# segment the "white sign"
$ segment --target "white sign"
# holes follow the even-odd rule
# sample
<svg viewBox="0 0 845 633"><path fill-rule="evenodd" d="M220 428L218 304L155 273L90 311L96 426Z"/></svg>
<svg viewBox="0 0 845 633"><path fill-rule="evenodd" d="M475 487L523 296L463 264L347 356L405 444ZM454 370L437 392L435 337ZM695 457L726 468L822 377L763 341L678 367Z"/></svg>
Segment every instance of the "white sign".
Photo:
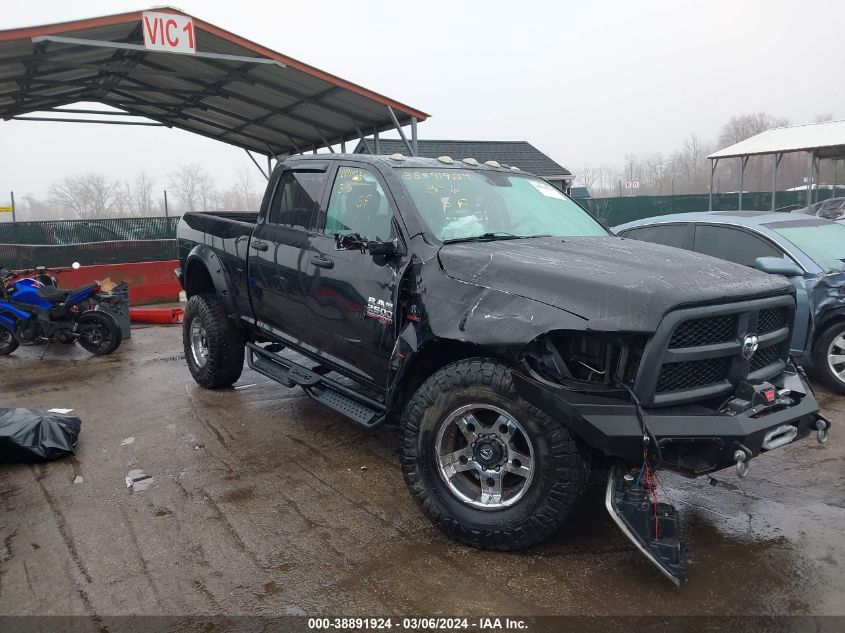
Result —
<svg viewBox="0 0 845 633"><path fill-rule="evenodd" d="M145 49L167 52L191 54L196 53L196 45L193 19L189 16L174 14L148 11L143 13L142 20L142 26Z"/></svg>
<svg viewBox="0 0 845 633"><path fill-rule="evenodd" d="M639 181L633 181L632 183L632 187L635 189L638 189L640 185Z"/></svg>
<svg viewBox="0 0 845 633"><path fill-rule="evenodd" d="M627 189L631 189L632 187L632 182L630 181L626 181L625 184L625 188Z"/></svg>

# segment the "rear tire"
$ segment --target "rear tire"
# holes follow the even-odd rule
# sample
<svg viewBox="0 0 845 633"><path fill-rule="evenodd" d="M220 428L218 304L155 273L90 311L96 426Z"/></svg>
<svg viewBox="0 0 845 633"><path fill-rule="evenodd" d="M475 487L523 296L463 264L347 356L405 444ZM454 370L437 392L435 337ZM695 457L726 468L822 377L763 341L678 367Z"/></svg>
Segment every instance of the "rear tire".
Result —
<svg viewBox="0 0 845 633"><path fill-rule="evenodd" d="M428 378L412 397L403 414L400 432L400 456L403 475L412 495L431 522L449 537L473 547L497 550L515 550L529 547L545 539L564 523L570 511L585 490L588 467L568 429L552 417L523 400L514 389L509 368L491 359L468 359L447 366Z"/></svg>
<svg viewBox="0 0 845 633"><path fill-rule="evenodd" d="M213 389L230 386L239 379L243 371L245 344L243 334L227 316L218 298L214 294L193 295L187 303L183 323L183 344L186 361L194 380L201 386L208 389Z"/></svg>
<svg viewBox="0 0 845 633"><path fill-rule="evenodd" d="M831 389L841 394L845 394L845 321L839 321L826 328L817 338L813 346L813 367L815 375Z"/></svg>
<svg viewBox="0 0 845 633"><path fill-rule="evenodd" d="M0 356L4 356L9 355L15 351L19 345L19 341L13 333L4 326L0 324Z"/></svg>
<svg viewBox="0 0 845 633"><path fill-rule="evenodd" d="M77 320L78 341L80 346L87 351L97 356L111 354L121 345L121 332L115 321L109 316L103 313L95 311L86 311Z"/></svg>

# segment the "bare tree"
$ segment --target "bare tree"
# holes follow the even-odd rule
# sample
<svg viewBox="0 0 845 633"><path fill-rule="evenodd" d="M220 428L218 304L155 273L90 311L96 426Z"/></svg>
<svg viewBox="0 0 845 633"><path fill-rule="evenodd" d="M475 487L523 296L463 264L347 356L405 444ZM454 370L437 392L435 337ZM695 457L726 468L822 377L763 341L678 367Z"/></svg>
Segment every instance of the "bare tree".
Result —
<svg viewBox="0 0 845 633"><path fill-rule="evenodd" d="M51 202L71 212L78 218L82 219L103 218L112 215L120 199L120 183L109 179L104 175L93 173L89 173L79 176L68 177L51 185L49 192Z"/></svg>
<svg viewBox="0 0 845 633"><path fill-rule="evenodd" d="M252 211L259 206L259 195L256 189L253 178L253 171L247 166L243 166L236 169L237 182L236 186L241 194L241 201L244 210Z"/></svg>
<svg viewBox="0 0 845 633"><path fill-rule="evenodd" d="M575 170L575 182L584 187L592 193L595 183L601 179L601 167L596 167L588 163L580 167Z"/></svg>
<svg viewBox="0 0 845 633"><path fill-rule="evenodd" d="M124 182L120 194L120 206L124 214L139 217L150 216L155 214L155 206L153 198L153 186L154 182L147 172L141 171L133 182Z"/></svg>
<svg viewBox="0 0 845 633"><path fill-rule="evenodd" d="M649 156L645 160L645 185L649 188L649 193L660 195L664 193L664 183L666 171L666 164L663 155L658 152Z"/></svg>
<svg viewBox="0 0 845 633"><path fill-rule="evenodd" d="M789 124L789 119L776 117L760 111L759 113L734 116L723 126L719 141L721 146L724 147L737 143L769 129L785 126Z"/></svg>
<svg viewBox="0 0 845 633"><path fill-rule="evenodd" d="M703 150L701 140L695 133L691 133L688 138L684 141L682 148L682 157L684 169L686 173L688 192L697 192L698 174L700 168L703 155Z"/></svg>
<svg viewBox="0 0 845 633"><path fill-rule="evenodd" d="M207 210L213 193L213 182L209 173L199 164L193 163L179 165L176 171L170 173L168 188L174 192L186 211L195 211L200 209Z"/></svg>

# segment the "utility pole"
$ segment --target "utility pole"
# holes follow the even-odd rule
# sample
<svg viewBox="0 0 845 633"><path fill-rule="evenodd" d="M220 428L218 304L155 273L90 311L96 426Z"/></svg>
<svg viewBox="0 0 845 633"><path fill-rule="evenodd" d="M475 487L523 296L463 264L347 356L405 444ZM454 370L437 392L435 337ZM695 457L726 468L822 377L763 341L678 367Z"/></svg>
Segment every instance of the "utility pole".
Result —
<svg viewBox="0 0 845 633"><path fill-rule="evenodd" d="M11 191L10 194L11 198L12 216L12 223L15 223L16 219L15 200L13 191Z"/></svg>
<svg viewBox="0 0 845 633"><path fill-rule="evenodd" d="M168 209L168 205L167 192L168 191L164 190L164 205L165 217L169 217Z"/></svg>

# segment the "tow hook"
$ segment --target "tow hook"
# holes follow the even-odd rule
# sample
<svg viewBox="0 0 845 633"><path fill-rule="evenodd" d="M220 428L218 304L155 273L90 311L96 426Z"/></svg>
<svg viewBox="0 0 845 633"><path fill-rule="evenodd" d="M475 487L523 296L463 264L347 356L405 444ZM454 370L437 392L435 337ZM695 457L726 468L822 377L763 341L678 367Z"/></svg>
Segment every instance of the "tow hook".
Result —
<svg viewBox="0 0 845 633"><path fill-rule="evenodd" d="M751 457L752 457L751 451L740 443L734 454L734 459L736 463L736 473L739 478L745 478L747 474Z"/></svg>
<svg viewBox="0 0 845 633"><path fill-rule="evenodd" d="M819 444L825 444L828 439L828 434L831 423L827 418L817 413L817 418L814 427L817 433L817 440Z"/></svg>

